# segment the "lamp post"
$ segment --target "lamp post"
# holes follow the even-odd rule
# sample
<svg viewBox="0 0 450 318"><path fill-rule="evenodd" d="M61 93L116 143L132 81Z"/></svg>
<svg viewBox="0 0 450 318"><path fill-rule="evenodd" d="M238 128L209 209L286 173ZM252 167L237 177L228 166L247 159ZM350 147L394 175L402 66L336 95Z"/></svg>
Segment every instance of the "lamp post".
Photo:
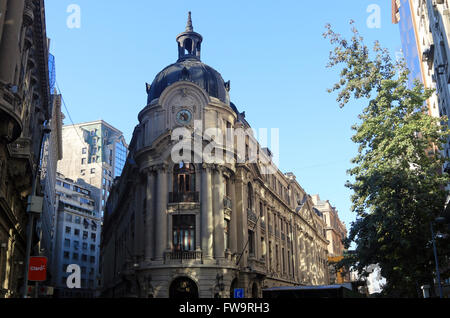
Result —
<svg viewBox="0 0 450 318"><path fill-rule="evenodd" d="M33 172L32 186L32 190L28 200L28 204L27 209L28 216L27 235L26 239L27 241L25 258L24 279L23 293L23 297L26 298L28 289L28 275L30 256L32 241L34 220L35 218L35 212L31 211L31 206L36 193L37 181L39 174L41 157L42 145L45 135L50 134L51 130L48 125L44 125L40 141L39 147L38 158L37 162L36 167Z"/></svg>
<svg viewBox="0 0 450 318"><path fill-rule="evenodd" d="M433 222L430 222L430 228L432 237L433 251L435 260L436 268L436 276L438 284L439 296L440 298L444 298L443 297L441 282L440 277L439 265L438 260L436 247L435 238L433 227ZM437 223L441 223L445 220L443 217L439 217L435 219L436 224Z"/></svg>

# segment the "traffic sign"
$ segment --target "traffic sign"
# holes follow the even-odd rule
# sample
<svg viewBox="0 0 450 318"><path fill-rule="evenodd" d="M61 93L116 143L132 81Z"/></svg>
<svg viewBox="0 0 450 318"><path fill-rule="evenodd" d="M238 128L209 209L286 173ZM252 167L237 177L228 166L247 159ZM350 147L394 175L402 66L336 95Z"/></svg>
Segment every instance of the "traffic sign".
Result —
<svg viewBox="0 0 450 318"><path fill-rule="evenodd" d="M242 288L235 288L234 291L234 298L244 298L244 289Z"/></svg>
<svg viewBox="0 0 450 318"><path fill-rule="evenodd" d="M47 262L47 258L45 257L30 257L28 272L28 280L31 281L35 281L39 282L44 281L46 280Z"/></svg>

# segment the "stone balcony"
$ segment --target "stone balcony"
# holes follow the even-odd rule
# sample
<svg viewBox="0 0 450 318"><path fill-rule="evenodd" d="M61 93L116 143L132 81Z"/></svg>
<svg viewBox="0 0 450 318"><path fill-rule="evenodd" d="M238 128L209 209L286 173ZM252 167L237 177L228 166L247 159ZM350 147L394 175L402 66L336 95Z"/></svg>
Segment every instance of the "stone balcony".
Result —
<svg viewBox="0 0 450 318"><path fill-rule="evenodd" d="M0 127L0 136L4 138L9 142L17 139L20 135L22 131L22 123L21 118L22 108L21 104L15 94L12 92L10 87L0 84L0 116L2 120Z"/></svg>
<svg viewBox="0 0 450 318"><path fill-rule="evenodd" d="M187 263L192 263L201 262L202 260L202 252L200 251L170 251L172 252L168 252L164 253L164 262L165 264L169 264L174 263L174 264Z"/></svg>
<svg viewBox="0 0 450 318"><path fill-rule="evenodd" d="M199 192L169 192L169 203L181 203L186 202L199 203Z"/></svg>

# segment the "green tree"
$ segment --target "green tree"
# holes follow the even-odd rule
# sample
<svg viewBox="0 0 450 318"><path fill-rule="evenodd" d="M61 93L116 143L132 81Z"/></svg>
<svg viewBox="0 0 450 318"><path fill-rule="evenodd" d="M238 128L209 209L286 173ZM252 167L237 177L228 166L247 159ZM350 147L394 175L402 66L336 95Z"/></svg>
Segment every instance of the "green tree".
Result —
<svg viewBox="0 0 450 318"><path fill-rule="evenodd" d="M430 224L444 209L447 193L444 188L450 180L447 173L441 173L445 159L440 151L448 135L445 117L436 118L429 115L426 101L433 93L416 80L412 88L408 86L408 71L403 61L393 61L388 51L375 42L371 53L357 29L352 25L352 39L347 40L332 30L328 24L324 35L333 46L327 67L341 67L340 79L328 92L338 92L337 101L342 108L353 98L364 101L367 105L359 116L359 122L352 127L355 132L351 140L359 145L357 156L352 161L353 167L347 172L354 180L345 185L352 190L352 210L357 213L356 221L352 223L346 246L356 242L356 250L340 264L355 267L361 275L367 275L366 267L372 264L378 264L387 282L383 290L386 295L400 297L418 297L421 284L431 284L435 264L431 244Z"/></svg>

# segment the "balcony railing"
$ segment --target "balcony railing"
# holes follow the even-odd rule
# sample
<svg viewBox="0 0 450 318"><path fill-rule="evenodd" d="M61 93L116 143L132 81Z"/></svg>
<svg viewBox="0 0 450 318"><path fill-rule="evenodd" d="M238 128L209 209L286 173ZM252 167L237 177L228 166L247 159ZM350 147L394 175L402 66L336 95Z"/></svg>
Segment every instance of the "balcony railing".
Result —
<svg viewBox="0 0 450 318"><path fill-rule="evenodd" d="M190 202L198 203L199 201L199 192L169 192L169 203L173 203Z"/></svg>
<svg viewBox="0 0 450 318"><path fill-rule="evenodd" d="M247 214L248 220L253 221L251 222L256 223L258 219L256 214L250 209L247 209Z"/></svg>
<svg viewBox="0 0 450 318"><path fill-rule="evenodd" d="M173 260L177 261L181 261L181 262L185 260L189 261L196 260L201 260L202 258L202 252L200 251L173 251L171 252L166 252L165 255L165 260L168 261L173 261Z"/></svg>

